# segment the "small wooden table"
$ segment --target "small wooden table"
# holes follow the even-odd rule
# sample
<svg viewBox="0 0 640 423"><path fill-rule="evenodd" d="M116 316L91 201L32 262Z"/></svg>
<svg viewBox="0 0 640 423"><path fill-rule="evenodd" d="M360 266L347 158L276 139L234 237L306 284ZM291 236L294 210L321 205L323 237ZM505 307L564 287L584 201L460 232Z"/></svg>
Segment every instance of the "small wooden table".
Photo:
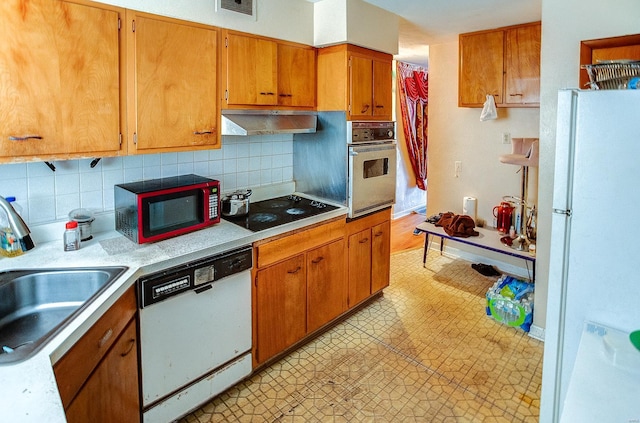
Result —
<svg viewBox="0 0 640 423"><path fill-rule="evenodd" d="M464 244L515 257L525 260L525 266L529 269L528 263L532 262L532 282L535 282L535 267L536 257L532 256L526 251L517 250L503 244L500 240L501 236L495 229L476 227L475 229L480 235L466 238L460 237L454 237L447 234L442 227L438 227L428 222L424 222L416 226L414 233L425 233L425 238L423 258L423 266L426 266L426 260L428 251L430 244L430 237L440 237L440 253L442 254L445 239L459 242Z"/></svg>

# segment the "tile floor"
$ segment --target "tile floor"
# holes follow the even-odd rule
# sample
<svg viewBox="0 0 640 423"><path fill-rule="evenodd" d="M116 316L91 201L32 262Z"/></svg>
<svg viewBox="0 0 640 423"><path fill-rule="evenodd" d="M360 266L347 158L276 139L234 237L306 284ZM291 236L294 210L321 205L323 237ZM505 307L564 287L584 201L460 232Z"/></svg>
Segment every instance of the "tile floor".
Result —
<svg viewBox="0 0 640 423"><path fill-rule="evenodd" d="M543 344L518 329L502 325L485 316L485 293L497 278L485 277L473 270L468 262L430 252L427 270L422 267L422 250L417 249L391 255L391 282L384 295L319 337L214 399L181 420L181 423L232 422L537 422L539 414Z"/></svg>

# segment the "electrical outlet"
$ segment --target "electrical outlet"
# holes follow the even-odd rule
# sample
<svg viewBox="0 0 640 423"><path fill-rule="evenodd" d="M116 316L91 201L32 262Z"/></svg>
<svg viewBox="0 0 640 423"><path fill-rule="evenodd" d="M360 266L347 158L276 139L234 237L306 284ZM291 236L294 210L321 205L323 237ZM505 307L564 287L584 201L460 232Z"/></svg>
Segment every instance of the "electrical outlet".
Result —
<svg viewBox="0 0 640 423"><path fill-rule="evenodd" d="M511 138L510 133L506 132L505 132L503 133L502 134L502 144L511 144Z"/></svg>
<svg viewBox="0 0 640 423"><path fill-rule="evenodd" d="M456 178L460 177L461 171L461 161L455 161L454 164L454 177Z"/></svg>

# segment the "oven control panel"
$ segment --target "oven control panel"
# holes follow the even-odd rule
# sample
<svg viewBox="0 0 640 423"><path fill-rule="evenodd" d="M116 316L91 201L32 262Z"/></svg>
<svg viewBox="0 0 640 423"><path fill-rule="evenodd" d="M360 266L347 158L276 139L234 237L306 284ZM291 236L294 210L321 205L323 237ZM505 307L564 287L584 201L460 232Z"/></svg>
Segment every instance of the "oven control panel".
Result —
<svg viewBox="0 0 640 423"><path fill-rule="evenodd" d="M382 122L372 121L347 121L347 141L349 144L362 143L387 142L395 140L395 122L390 122L386 121Z"/></svg>

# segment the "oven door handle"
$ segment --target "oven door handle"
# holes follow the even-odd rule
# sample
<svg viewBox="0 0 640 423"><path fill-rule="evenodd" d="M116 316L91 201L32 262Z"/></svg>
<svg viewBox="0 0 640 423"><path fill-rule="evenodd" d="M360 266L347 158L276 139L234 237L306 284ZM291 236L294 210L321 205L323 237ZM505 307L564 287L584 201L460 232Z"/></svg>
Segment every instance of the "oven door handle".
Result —
<svg viewBox="0 0 640 423"><path fill-rule="evenodd" d="M369 144L363 144L355 146L349 146L349 156L356 156L361 153L370 152L385 151L389 151L396 150L396 142L391 143L387 143Z"/></svg>

